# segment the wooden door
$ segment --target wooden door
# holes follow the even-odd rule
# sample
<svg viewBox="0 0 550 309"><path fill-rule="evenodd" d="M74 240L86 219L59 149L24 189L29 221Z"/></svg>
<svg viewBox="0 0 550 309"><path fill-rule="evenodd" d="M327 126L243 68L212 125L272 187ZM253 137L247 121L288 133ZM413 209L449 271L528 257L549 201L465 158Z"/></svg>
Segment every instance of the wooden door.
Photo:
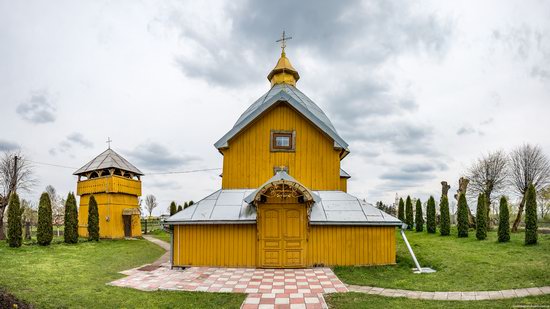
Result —
<svg viewBox="0 0 550 309"><path fill-rule="evenodd" d="M259 206L258 217L259 241L259 266L267 268L292 268L305 267L306 254L305 250L306 246L305 240L307 224L305 205L301 204L263 204Z"/></svg>
<svg viewBox="0 0 550 309"><path fill-rule="evenodd" d="M131 232L131 215L123 215L124 233L125 237L132 237Z"/></svg>

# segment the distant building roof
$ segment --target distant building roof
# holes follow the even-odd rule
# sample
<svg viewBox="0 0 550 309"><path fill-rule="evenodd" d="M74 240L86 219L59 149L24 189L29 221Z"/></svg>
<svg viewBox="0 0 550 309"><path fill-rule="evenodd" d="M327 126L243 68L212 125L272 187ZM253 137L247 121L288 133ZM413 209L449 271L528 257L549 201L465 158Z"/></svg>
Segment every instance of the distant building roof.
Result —
<svg viewBox="0 0 550 309"><path fill-rule="evenodd" d="M105 169L114 168L118 168L118 169L133 173L136 175L144 175L141 171L113 150L109 148L100 154L92 160L79 169L72 174L76 175L80 175L88 172Z"/></svg>
<svg viewBox="0 0 550 309"><path fill-rule="evenodd" d="M217 191L191 206L175 214L166 220L166 224L252 224L256 223L256 207L246 202L245 198L253 193L255 189L223 189ZM343 191L311 191L321 199L313 203L310 215L310 224L315 225L367 225L390 226L401 226L402 222L396 218L353 196Z"/></svg>
<svg viewBox="0 0 550 309"><path fill-rule="evenodd" d="M272 86L270 90L250 106L239 118L232 129L228 132L219 140L214 144L217 149L228 147L228 141L272 106L280 101L285 101L317 126L321 130L333 139L336 147L348 150L348 145L339 135L329 119L321 109L309 98L295 87L284 83Z"/></svg>

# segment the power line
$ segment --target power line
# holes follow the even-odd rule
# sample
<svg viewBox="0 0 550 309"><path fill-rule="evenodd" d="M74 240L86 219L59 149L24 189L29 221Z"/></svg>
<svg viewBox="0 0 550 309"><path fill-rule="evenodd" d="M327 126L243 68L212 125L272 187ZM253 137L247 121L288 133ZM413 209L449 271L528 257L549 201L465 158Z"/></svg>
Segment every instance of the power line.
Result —
<svg viewBox="0 0 550 309"><path fill-rule="evenodd" d="M161 175L178 174L182 174L200 172L219 170L223 169L221 168L207 168L203 169L187 170L181 171L177 171L155 172L145 172L145 175ZM61 168L71 169L75 170L79 168L75 167L67 166L57 164L41 162L29 160L27 161L40 165L56 167Z"/></svg>

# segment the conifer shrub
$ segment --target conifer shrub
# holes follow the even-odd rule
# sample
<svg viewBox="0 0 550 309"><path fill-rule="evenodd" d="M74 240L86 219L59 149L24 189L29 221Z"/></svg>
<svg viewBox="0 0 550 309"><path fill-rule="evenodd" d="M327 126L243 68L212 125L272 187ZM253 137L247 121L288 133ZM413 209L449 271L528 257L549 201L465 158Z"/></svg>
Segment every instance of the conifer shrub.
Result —
<svg viewBox="0 0 550 309"><path fill-rule="evenodd" d="M40 197L38 213L37 241L39 245L46 246L50 244L53 238L52 210L50 196L45 191Z"/></svg>
<svg viewBox="0 0 550 309"><path fill-rule="evenodd" d="M468 215L468 207L466 198L465 194L460 194L460 196L458 202L457 219L457 223L458 237L468 237L469 224Z"/></svg>
<svg viewBox="0 0 550 309"><path fill-rule="evenodd" d="M525 210L525 244L528 245L536 244L538 240L537 231L538 228L537 223L537 214L536 191L534 185L530 184L528 188L526 199Z"/></svg>
<svg viewBox="0 0 550 309"><path fill-rule="evenodd" d="M407 228L408 230L412 230L414 223L414 218L412 202L410 196L407 196L406 202L405 205L405 223L407 224Z"/></svg>
<svg viewBox="0 0 550 309"><path fill-rule="evenodd" d="M95 197L92 195L89 200L88 215L88 240L91 241L99 241L99 221L98 206Z"/></svg>
<svg viewBox="0 0 550 309"><path fill-rule="evenodd" d="M442 236L446 236L450 235L450 218L449 207L448 198L445 194L441 197L440 206L440 235Z"/></svg>
<svg viewBox="0 0 550 309"><path fill-rule="evenodd" d="M21 220L22 211L20 207L20 200L17 194L14 192L10 194L8 209L8 221L7 242L10 247L21 247L22 243L22 218Z"/></svg>
<svg viewBox="0 0 550 309"><path fill-rule="evenodd" d="M177 211L177 207L175 202L173 200L170 205L170 216L174 215Z"/></svg>
<svg viewBox="0 0 550 309"><path fill-rule="evenodd" d="M502 196L500 200L499 211L499 216L498 237L498 241L501 242L508 242L510 239L510 235L509 214L509 210L506 197Z"/></svg>
<svg viewBox="0 0 550 309"><path fill-rule="evenodd" d="M183 210L183 209L182 205L178 205L177 212L179 212Z"/></svg>
<svg viewBox="0 0 550 309"><path fill-rule="evenodd" d="M183 210L184 209L185 209L189 207L188 202L184 202Z"/></svg>
<svg viewBox="0 0 550 309"><path fill-rule="evenodd" d="M417 232L423 232L424 222L422 210L422 205L420 199L417 199L416 204L415 223L415 227Z"/></svg>
<svg viewBox="0 0 550 309"><path fill-rule="evenodd" d="M404 208L405 208L403 199L401 198L399 199L398 208L398 219L403 222L405 222Z"/></svg>
<svg viewBox="0 0 550 309"><path fill-rule="evenodd" d="M484 194L480 194L478 198L476 214L476 238L479 240L485 240L487 236L487 218L486 213L487 205Z"/></svg>
<svg viewBox="0 0 550 309"><path fill-rule="evenodd" d="M187 205L192 206L194 204L193 200L189 201L189 204Z"/></svg>
<svg viewBox="0 0 550 309"><path fill-rule="evenodd" d="M427 228L427 232L430 233L436 233L436 217L435 200L432 195L430 197L427 204L426 222Z"/></svg>
<svg viewBox="0 0 550 309"><path fill-rule="evenodd" d="M70 244L74 244L78 242L78 212L76 203L76 199L73 192L68 194L65 205L64 222L64 242Z"/></svg>

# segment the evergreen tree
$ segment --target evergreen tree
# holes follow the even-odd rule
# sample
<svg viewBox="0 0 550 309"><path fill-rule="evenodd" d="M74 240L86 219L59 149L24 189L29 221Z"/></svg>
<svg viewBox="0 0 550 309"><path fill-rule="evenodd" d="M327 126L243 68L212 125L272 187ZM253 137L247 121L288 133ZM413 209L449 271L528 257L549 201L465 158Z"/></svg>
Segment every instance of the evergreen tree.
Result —
<svg viewBox="0 0 550 309"><path fill-rule="evenodd" d="M99 221L98 206L95 197L92 195L89 200L88 211L88 240L91 241L99 241Z"/></svg>
<svg viewBox="0 0 550 309"><path fill-rule="evenodd" d="M70 244L74 244L78 242L78 213L75 196L73 192L68 194L65 204L64 225L64 242Z"/></svg>
<svg viewBox="0 0 550 309"><path fill-rule="evenodd" d="M420 199L417 199L416 204L415 223L416 230L417 232L421 232L423 231L424 221L422 211L422 205Z"/></svg>
<svg viewBox="0 0 550 309"><path fill-rule="evenodd" d="M500 200L499 213L498 239L499 242L508 242L510 239L510 234L509 215L509 211L506 198L503 195Z"/></svg>
<svg viewBox="0 0 550 309"><path fill-rule="evenodd" d="M39 245L46 246L50 244L53 238L52 212L50 196L45 191L40 198L38 213L37 241Z"/></svg>
<svg viewBox="0 0 550 309"><path fill-rule="evenodd" d="M427 204L427 211L426 216L427 232L430 233L436 233L436 217L435 200L432 195L430 197Z"/></svg>
<svg viewBox="0 0 550 309"><path fill-rule="evenodd" d="M188 208L189 207L188 202L185 202L183 208L184 209Z"/></svg>
<svg viewBox="0 0 550 309"><path fill-rule="evenodd" d="M183 207L180 205L178 205L177 212L179 212L183 210Z"/></svg>
<svg viewBox="0 0 550 309"><path fill-rule="evenodd" d="M188 206L192 206L194 203L192 199L191 202L190 200Z"/></svg>
<svg viewBox="0 0 550 309"><path fill-rule="evenodd" d="M177 211L177 207L175 202L173 200L170 205L170 216L174 215Z"/></svg>
<svg viewBox="0 0 550 309"><path fill-rule="evenodd" d="M485 240L487 236L487 219L486 212L487 204L485 199L485 195L482 193L480 193L478 199L476 214L476 238L479 240Z"/></svg>
<svg viewBox="0 0 550 309"><path fill-rule="evenodd" d="M468 217L468 207L466 198L465 194L461 193L459 197L458 204L457 217L457 221L458 237L468 237L469 222Z"/></svg>
<svg viewBox="0 0 550 309"><path fill-rule="evenodd" d="M534 185L531 183L529 186L527 193L525 205L525 244L527 245L536 244L538 240L537 231L538 228L537 223L537 214L536 191Z"/></svg>
<svg viewBox="0 0 550 309"><path fill-rule="evenodd" d="M450 216L449 209L448 198L445 194L441 197L440 206L440 235L442 236L446 236L450 235Z"/></svg>
<svg viewBox="0 0 550 309"><path fill-rule="evenodd" d="M7 242L10 247L20 247L22 244L22 222L21 218L22 212L20 205L20 201L18 195L14 192L10 194L8 209L8 221Z"/></svg>
<svg viewBox="0 0 550 309"><path fill-rule="evenodd" d="M404 202L402 198L399 199L398 210L398 219L403 222L405 222L404 207Z"/></svg>
<svg viewBox="0 0 550 309"><path fill-rule="evenodd" d="M412 202L410 196L407 196L405 206L406 204L405 211L405 223L407 224L407 228L408 230L412 230L414 222L414 218Z"/></svg>

